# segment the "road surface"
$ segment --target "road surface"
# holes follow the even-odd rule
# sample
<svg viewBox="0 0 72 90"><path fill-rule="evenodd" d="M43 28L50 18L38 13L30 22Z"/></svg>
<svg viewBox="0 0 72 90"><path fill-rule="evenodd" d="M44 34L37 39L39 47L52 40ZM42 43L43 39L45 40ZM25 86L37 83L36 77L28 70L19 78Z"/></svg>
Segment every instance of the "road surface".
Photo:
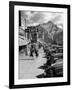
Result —
<svg viewBox="0 0 72 90"><path fill-rule="evenodd" d="M27 58L25 61L25 56L22 56L22 60L20 57L19 64L19 79L31 79L38 78L36 76L45 72L44 71L43 69L39 69L39 67L46 63L47 59L45 58L44 57L45 54L42 47L39 51L39 56L37 57L33 56L35 57L31 60L27 60ZM21 55L20 56L21 58ZM23 60L23 58L24 58L24 59Z"/></svg>

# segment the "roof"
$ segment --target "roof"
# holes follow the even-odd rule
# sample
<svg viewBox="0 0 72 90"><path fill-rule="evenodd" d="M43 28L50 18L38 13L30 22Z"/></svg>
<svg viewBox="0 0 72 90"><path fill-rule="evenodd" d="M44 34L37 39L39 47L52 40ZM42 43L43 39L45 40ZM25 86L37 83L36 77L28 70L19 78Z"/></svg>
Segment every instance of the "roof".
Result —
<svg viewBox="0 0 72 90"><path fill-rule="evenodd" d="M24 37L23 36L19 36L19 46L27 45L30 41Z"/></svg>

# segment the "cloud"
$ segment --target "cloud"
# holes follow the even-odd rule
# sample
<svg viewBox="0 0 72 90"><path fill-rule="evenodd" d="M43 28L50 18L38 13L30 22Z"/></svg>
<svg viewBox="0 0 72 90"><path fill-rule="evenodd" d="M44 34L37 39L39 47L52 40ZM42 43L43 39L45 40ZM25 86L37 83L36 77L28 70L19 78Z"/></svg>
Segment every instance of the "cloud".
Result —
<svg viewBox="0 0 72 90"><path fill-rule="evenodd" d="M58 15L51 20L56 23L57 23L61 22L62 24L63 20L61 15Z"/></svg>
<svg viewBox="0 0 72 90"><path fill-rule="evenodd" d="M43 13L39 12L35 13L31 18L30 16L30 20L33 22L31 23L42 23L44 21L44 17Z"/></svg>
<svg viewBox="0 0 72 90"><path fill-rule="evenodd" d="M60 24L58 23L63 23L63 14L59 13L46 12L42 12L38 11L39 12L35 11L21 11L21 17L23 25L24 23L24 19L26 19L26 24L29 25L35 25L46 22L51 21L52 21L57 24L57 23Z"/></svg>

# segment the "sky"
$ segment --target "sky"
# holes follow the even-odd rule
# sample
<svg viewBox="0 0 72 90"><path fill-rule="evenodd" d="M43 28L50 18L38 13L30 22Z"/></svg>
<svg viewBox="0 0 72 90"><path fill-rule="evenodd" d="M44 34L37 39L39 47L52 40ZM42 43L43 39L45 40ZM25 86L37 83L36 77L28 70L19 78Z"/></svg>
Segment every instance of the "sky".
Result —
<svg viewBox="0 0 72 90"><path fill-rule="evenodd" d="M23 27L25 24L25 20L26 22L27 27L28 26L41 24L46 22L51 21L56 24L61 25L63 25L63 13L51 12L37 11L21 11L21 20Z"/></svg>

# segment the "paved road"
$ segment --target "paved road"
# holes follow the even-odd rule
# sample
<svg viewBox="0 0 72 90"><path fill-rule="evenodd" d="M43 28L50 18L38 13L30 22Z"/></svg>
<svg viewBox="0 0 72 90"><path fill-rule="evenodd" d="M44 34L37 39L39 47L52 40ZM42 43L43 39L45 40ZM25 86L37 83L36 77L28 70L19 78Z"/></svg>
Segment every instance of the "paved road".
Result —
<svg viewBox="0 0 72 90"><path fill-rule="evenodd" d="M20 59L19 62L19 79L31 79L36 78L37 75L44 73L44 70L42 69L37 68L41 66L45 63L46 63L47 59L46 61L46 58L42 58L44 57L44 53L42 47L39 51L39 56L38 57L34 57L33 60L26 60ZM23 59L23 56L22 57ZM25 58L25 57L24 56L24 58Z"/></svg>

